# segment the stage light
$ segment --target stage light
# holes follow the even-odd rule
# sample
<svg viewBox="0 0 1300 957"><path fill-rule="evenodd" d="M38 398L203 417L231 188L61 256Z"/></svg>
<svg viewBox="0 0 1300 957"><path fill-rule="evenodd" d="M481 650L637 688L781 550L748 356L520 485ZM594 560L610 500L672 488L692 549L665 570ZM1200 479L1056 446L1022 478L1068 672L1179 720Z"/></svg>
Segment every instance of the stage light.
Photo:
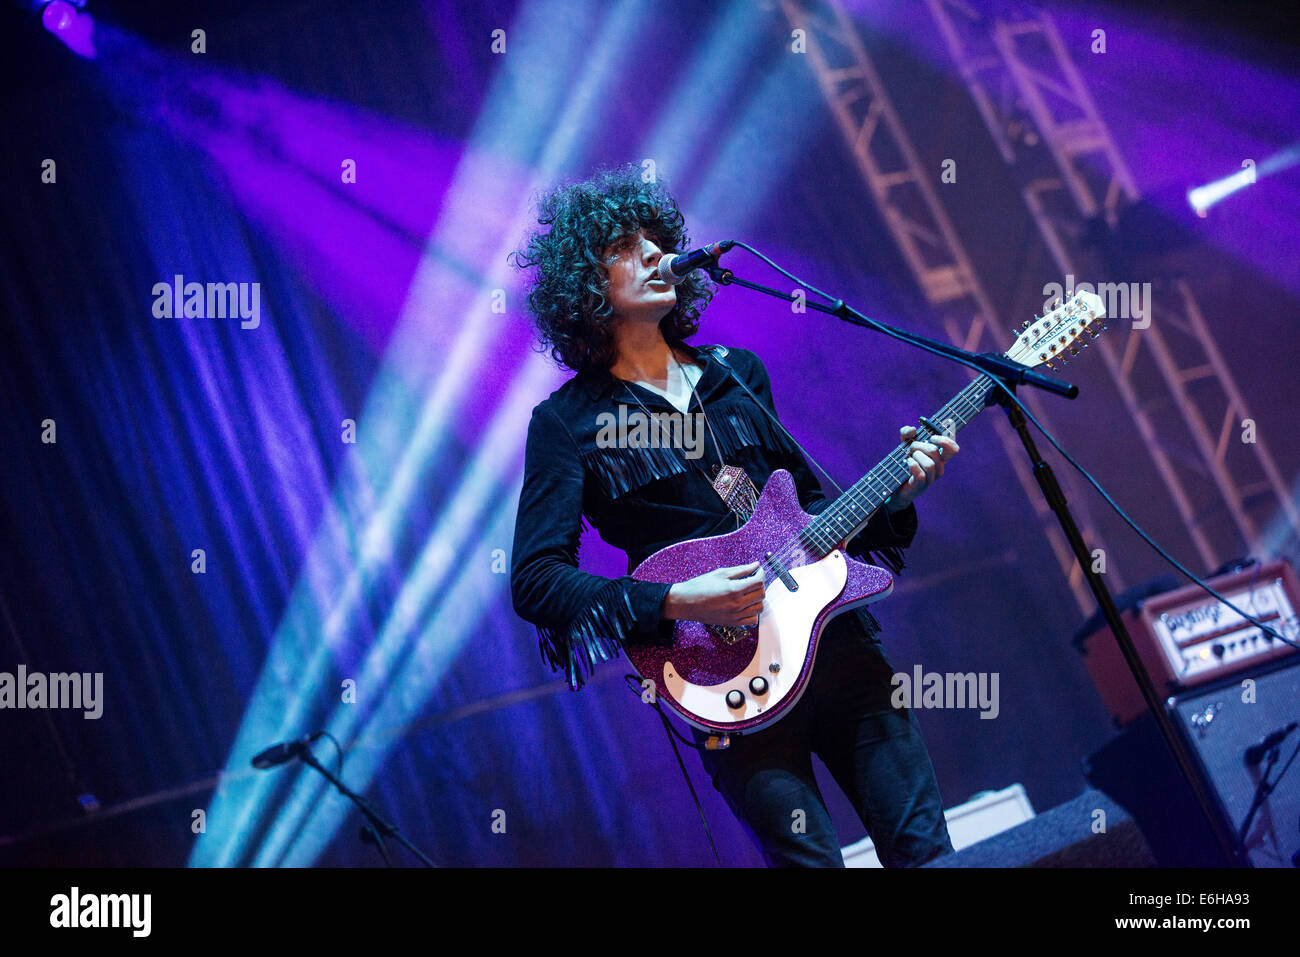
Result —
<svg viewBox="0 0 1300 957"><path fill-rule="evenodd" d="M52 0L41 9L41 21L44 28L75 53L85 58L94 58L96 54L93 39L94 22L92 17L83 11L87 0Z"/></svg>
<svg viewBox="0 0 1300 957"><path fill-rule="evenodd" d="M1228 196L1255 182L1257 175L1254 162L1251 163L1238 172L1209 184L1188 191L1187 196L1189 203L1199 216L1205 217L1207 210Z"/></svg>
<svg viewBox="0 0 1300 957"><path fill-rule="evenodd" d="M76 19L77 11L67 0L55 0L46 6L42 14L42 23L48 32L57 33L69 29Z"/></svg>
<svg viewBox="0 0 1300 957"><path fill-rule="evenodd" d="M1274 174L1300 162L1300 143L1295 143L1269 156L1257 164L1251 159L1243 160L1241 170L1214 182L1188 191L1187 196L1188 202L1200 217L1205 218L1207 210L1227 197L1266 176Z"/></svg>

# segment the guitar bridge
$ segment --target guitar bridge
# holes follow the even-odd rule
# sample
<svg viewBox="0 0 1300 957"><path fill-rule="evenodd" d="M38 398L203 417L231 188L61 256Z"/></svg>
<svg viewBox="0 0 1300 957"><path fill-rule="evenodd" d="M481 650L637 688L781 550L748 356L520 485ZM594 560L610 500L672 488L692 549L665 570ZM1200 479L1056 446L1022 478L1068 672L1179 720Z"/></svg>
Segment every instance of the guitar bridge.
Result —
<svg viewBox="0 0 1300 957"><path fill-rule="evenodd" d="M747 637L749 629L744 626L709 626L710 632L725 644L729 645L733 645Z"/></svg>

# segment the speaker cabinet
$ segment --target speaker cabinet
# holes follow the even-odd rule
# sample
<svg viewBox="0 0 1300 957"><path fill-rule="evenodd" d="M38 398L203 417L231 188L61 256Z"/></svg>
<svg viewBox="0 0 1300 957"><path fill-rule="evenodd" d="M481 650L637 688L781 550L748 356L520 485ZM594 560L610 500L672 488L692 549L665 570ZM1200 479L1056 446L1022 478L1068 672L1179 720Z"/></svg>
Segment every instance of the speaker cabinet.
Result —
<svg viewBox="0 0 1300 957"><path fill-rule="evenodd" d="M1234 834L1240 836L1248 815L1250 819L1242 844L1250 864L1257 867L1300 867L1300 663L1294 656L1270 668L1239 675L1209 687L1196 688L1168 700L1174 722L1199 763L1201 773L1218 801L1217 809ZM1273 782L1272 793L1261 799L1251 817L1261 780ZM1280 739L1270 748L1260 747L1271 734Z"/></svg>

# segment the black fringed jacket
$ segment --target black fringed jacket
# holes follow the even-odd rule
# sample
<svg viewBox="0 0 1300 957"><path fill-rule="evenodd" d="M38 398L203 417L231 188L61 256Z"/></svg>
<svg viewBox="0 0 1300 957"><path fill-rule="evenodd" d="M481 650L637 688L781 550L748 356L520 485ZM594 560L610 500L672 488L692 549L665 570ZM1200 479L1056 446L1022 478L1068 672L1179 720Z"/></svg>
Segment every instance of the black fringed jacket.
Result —
<svg viewBox="0 0 1300 957"><path fill-rule="evenodd" d="M661 606L671 585L638 581L629 576L611 579L578 570L578 546L585 517L607 543L627 552L629 572L657 550L686 539L723 534L739 527L739 521L716 494L707 477L718 460L715 438L728 464L741 466L761 491L773 471L784 468L793 476L804 511L818 515L829 503L804 457L731 375L738 376L775 416L770 380L763 364L753 352L737 348L687 345L685 350L705 365L695 389L711 427L703 433L704 455L691 462L680 448L601 448L597 443L601 412L617 415L620 403L641 412L631 390L651 412L681 413L662 396L603 371L577 374L535 407L527 432L525 467L512 551L511 590L515 613L538 627L543 658L556 670L563 669L575 691L597 662L617 657L623 644L671 641L671 623L661 617ZM892 514L881 508L847 547L849 554L898 573L903 567L902 549L911 543L918 525L914 506ZM858 615L839 615L828 628L863 627L873 636L879 625L863 608Z"/></svg>

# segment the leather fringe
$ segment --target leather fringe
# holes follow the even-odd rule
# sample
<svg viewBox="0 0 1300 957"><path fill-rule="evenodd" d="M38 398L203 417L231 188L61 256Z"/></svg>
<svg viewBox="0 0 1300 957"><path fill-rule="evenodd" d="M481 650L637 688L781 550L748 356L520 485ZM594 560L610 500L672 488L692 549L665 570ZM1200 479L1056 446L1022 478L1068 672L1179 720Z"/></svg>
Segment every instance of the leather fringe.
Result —
<svg viewBox="0 0 1300 957"><path fill-rule="evenodd" d="M730 454L742 447L756 445L788 453L798 453L797 449L783 433L775 427L771 420L748 404L743 404L729 410L723 415L715 415L708 420L713 429L713 433L724 455ZM713 437L705 436L710 443Z"/></svg>
<svg viewBox="0 0 1300 957"><path fill-rule="evenodd" d="M554 671L563 671L572 690L578 691L599 662L613 660L622 652L622 641L634 629L635 617L627 593L620 583L614 582L596 592L588 608L573 620L567 628L558 629L542 626L537 627L542 658ZM616 599L611 592L611 586L617 593Z"/></svg>
<svg viewBox="0 0 1300 957"><path fill-rule="evenodd" d="M671 447L630 448L596 448L581 454L583 462L599 479L607 495L612 499L656 480L687 472L687 467L680 453Z"/></svg>
<svg viewBox="0 0 1300 957"><path fill-rule="evenodd" d="M607 495L612 499L654 481L685 473L689 469L682 450L671 446L647 447L594 448L581 454L582 461L600 481ZM743 448L756 446L787 452L797 451L784 434L777 430L770 419L745 404L740 404L728 409L720 408L710 413L702 436L708 453L715 454L715 445L724 458Z"/></svg>

